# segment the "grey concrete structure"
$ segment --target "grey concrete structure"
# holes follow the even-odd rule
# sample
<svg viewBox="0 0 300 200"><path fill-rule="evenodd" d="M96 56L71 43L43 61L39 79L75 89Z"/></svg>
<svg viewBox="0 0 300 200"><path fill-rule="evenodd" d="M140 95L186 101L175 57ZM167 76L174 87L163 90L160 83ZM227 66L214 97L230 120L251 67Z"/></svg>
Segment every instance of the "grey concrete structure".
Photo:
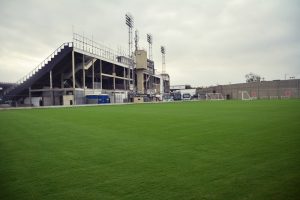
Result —
<svg viewBox="0 0 300 200"><path fill-rule="evenodd" d="M147 59L147 52L144 50L136 50L135 54L136 62L136 66L135 70L136 74L136 79L137 93L140 94L157 94L161 92L159 86L161 82L160 77L156 75L155 74L154 63L151 59Z"/></svg>
<svg viewBox="0 0 300 200"><path fill-rule="evenodd" d="M260 99L272 99L279 98L277 99L292 98L300 98L300 79L291 79L289 80L280 80L266 81L247 83L243 83L224 85L213 86L205 88L198 88L197 93L200 97L204 97L205 93L221 93L225 99L241 99L241 92L246 91L251 98Z"/></svg>

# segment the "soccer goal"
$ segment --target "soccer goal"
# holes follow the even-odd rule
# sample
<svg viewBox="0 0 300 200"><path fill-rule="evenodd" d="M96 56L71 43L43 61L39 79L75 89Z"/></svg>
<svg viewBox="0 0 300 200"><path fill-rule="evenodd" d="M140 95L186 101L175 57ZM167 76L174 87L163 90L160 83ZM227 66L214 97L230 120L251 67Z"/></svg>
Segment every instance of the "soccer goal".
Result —
<svg viewBox="0 0 300 200"><path fill-rule="evenodd" d="M244 100L253 100L257 98L255 97L251 97L248 92L249 91L239 91L239 92L241 95L241 99Z"/></svg>
<svg viewBox="0 0 300 200"><path fill-rule="evenodd" d="M224 100L224 98L222 94L220 93L206 93L206 100Z"/></svg>

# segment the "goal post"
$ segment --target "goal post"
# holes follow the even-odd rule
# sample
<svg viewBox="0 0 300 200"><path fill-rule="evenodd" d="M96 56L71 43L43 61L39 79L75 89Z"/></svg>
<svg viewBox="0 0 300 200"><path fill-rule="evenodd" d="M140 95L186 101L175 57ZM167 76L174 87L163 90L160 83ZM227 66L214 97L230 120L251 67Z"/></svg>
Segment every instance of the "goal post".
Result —
<svg viewBox="0 0 300 200"><path fill-rule="evenodd" d="M206 93L206 100L224 100L224 98L222 94L220 93Z"/></svg>
<svg viewBox="0 0 300 200"><path fill-rule="evenodd" d="M244 100L254 100L258 98L256 97L251 97L249 93L247 92L249 91L239 91L239 92L241 95L241 99Z"/></svg>

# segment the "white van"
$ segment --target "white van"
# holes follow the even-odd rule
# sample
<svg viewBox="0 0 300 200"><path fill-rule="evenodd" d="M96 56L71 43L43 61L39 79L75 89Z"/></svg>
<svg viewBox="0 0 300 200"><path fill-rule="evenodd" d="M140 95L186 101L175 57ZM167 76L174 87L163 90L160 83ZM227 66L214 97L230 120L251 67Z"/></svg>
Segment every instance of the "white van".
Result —
<svg viewBox="0 0 300 200"><path fill-rule="evenodd" d="M187 93L183 93L182 95L182 99L185 100L191 100L191 96L192 98L191 94Z"/></svg>

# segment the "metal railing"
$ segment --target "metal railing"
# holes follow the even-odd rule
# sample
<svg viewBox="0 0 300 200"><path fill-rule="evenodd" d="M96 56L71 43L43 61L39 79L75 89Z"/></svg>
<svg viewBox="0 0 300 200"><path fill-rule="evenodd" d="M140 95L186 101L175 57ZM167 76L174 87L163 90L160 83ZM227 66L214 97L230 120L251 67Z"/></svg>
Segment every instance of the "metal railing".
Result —
<svg viewBox="0 0 300 200"><path fill-rule="evenodd" d="M82 35L75 33L73 33L73 40L74 48L77 49L81 50L85 52L93 54L101 57L114 62L118 62L126 65L130 65L132 63L127 63L129 62L124 59L118 59L118 57L127 57L125 58L130 59L128 56L125 52L125 51L120 48L117 51L113 49L101 44L94 41Z"/></svg>
<svg viewBox="0 0 300 200"><path fill-rule="evenodd" d="M14 83L15 84L4 91L4 95L5 95L16 88L20 85L22 84L29 79L34 75L40 70L46 66L52 59L53 58L66 47L73 47L73 42L68 42L64 43L54 51L45 59L31 71L26 75L17 81L18 82Z"/></svg>
<svg viewBox="0 0 300 200"><path fill-rule="evenodd" d="M0 82L0 85L3 84L11 85L16 83L10 82Z"/></svg>

